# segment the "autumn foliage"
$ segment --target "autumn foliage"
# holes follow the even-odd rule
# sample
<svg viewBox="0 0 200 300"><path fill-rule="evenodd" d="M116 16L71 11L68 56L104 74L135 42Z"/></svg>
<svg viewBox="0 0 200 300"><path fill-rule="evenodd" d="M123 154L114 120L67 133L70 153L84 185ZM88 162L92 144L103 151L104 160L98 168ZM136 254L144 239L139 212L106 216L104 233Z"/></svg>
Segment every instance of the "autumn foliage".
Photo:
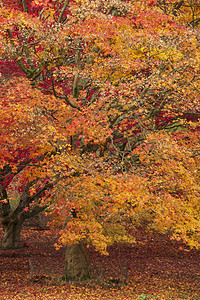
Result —
<svg viewBox="0 0 200 300"><path fill-rule="evenodd" d="M1 187L1 219L4 226L12 220L23 222L27 218L45 209L52 217L54 227L65 222L65 227L61 231L60 243L71 245L82 240L102 253L107 254L107 246L117 242L134 242L127 230L130 226L135 229L145 224L148 230L156 230L163 233L168 233L175 239L182 240L192 247L199 247L200 211L200 187L199 183L200 169L199 153L200 149L199 136L200 123L199 84L200 67L199 60L199 29L198 25L199 3L191 4L181 1L179 7L172 0L168 5L154 1L20 1L3 1L0 9L1 19L0 45L1 67L1 104L0 114L1 126L0 147ZM18 202L13 209L12 201L18 197ZM76 216L71 215L72 209L76 210Z"/></svg>

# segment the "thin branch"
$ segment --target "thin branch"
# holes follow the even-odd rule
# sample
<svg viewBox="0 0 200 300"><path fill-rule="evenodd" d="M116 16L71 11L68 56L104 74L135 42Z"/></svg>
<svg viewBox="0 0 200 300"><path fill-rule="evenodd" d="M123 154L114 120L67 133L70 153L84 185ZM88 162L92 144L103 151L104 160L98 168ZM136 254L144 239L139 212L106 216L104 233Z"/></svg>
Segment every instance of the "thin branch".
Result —
<svg viewBox="0 0 200 300"><path fill-rule="evenodd" d="M22 0L22 3L24 12L30 13L29 12L27 5L26 0Z"/></svg>
<svg viewBox="0 0 200 300"><path fill-rule="evenodd" d="M45 9L43 8L40 12L38 16L39 21L40 20L43 13Z"/></svg>
<svg viewBox="0 0 200 300"><path fill-rule="evenodd" d="M79 110L80 112L81 110L82 109L78 106L72 103L69 99L65 93L65 96L61 96L56 93L55 89L54 80L53 82L53 77L51 74L51 80L53 93L56 98L64 99L70 106Z"/></svg>
<svg viewBox="0 0 200 300"><path fill-rule="evenodd" d="M16 54L14 55L15 57L15 59L17 63L23 72L28 76L29 73L28 70L24 65L21 60L20 58L19 60ZM13 46L14 46L13 37L11 32L10 29L7 29L7 32Z"/></svg>
<svg viewBox="0 0 200 300"><path fill-rule="evenodd" d="M65 1L65 2L62 8L58 18L57 21L59 23L61 23L62 18L66 9L68 5L70 0L69 0Z"/></svg>

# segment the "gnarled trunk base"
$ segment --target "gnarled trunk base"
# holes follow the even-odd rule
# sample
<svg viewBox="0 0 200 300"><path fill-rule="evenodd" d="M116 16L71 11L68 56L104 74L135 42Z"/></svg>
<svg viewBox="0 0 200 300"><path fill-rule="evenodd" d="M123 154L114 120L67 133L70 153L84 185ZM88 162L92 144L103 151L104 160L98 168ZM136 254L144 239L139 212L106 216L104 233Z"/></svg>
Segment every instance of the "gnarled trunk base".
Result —
<svg viewBox="0 0 200 300"><path fill-rule="evenodd" d="M20 239L22 226L22 222L15 220L16 221L12 221L4 223L3 222L4 235L2 241L1 247L5 249L10 249L19 248L20 246Z"/></svg>
<svg viewBox="0 0 200 300"><path fill-rule="evenodd" d="M73 245L67 248L65 255L64 270L64 274L67 280L72 279L83 279L90 278L91 274L91 269L89 259L83 244L80 242L79 244Z"/></svg>

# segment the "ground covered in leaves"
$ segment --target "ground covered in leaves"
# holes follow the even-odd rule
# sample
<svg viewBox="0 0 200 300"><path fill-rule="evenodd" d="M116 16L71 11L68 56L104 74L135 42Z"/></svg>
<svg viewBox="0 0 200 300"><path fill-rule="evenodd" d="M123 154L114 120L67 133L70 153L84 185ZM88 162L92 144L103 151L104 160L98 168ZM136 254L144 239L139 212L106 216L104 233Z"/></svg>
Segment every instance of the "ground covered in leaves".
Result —
<svg viewBox="0 0 200 300"><path fill-rule="evenodd" d="M187 299L200 300L200 251L190 251L180 243L176 243L161 235L155 234L151 235L142 230L138 232L136 237L138 242L132 246L124 245L115 245L109 249L110 254L108 257L100 255L92 249L88 249L93 271L93 279L83 282L73 281L67 282L62 279L65 248L62 248L56 251L53 245L57 240L57 234L50 230L40 231L35 227L25 226L22 232L22 240L24 247L17 250L0 250L0 300L5 299L98 299L106 300L123 299ZM2 236L2 229L0 229L0 239Z"/></svg>

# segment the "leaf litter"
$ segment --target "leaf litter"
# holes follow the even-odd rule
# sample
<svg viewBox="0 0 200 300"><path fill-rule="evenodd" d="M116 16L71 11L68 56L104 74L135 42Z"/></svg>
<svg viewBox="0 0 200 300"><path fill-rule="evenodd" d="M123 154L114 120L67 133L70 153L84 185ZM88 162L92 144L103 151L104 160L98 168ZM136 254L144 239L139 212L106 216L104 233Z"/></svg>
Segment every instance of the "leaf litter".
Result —
<svg viewBox="0 0 200 300"><path fill-rule="evenodd" d="M92 279L80 282L75 279L72 281L64 281L63 274L65 247L56 250L54 246L58 239L58 231L47 230L41 231L32 230L33 228L24 226L22 233L22 241L23 247L15 250L0 250L0 272L1 276L0 287L0 300L7 299L94 299L112 300L117 299L177 299L200 300L200 252L196 250L189 250L180 242L172 241L166 236L154 233L150 234L141 229L135 235L137 243L133 245L123 244L116 244L109 248L109 256L102 256L91 247L88 250L93 272ZM3 231L1 227L0 234L2 238Z"/></svg>

